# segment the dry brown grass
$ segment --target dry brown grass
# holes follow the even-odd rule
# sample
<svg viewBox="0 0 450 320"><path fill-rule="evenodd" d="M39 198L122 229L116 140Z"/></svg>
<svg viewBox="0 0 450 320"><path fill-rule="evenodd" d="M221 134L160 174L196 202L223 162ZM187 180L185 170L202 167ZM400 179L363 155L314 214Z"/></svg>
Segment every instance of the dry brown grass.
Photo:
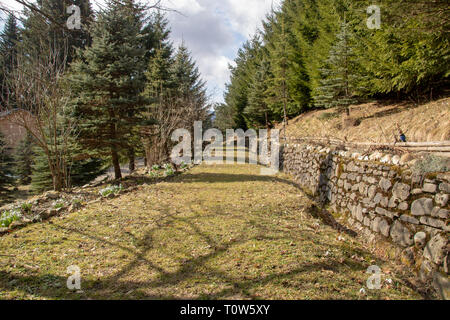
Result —
<svg viewBox="0 0 450 320"><path fill-rule="evenodd" d="M415 105L411 103L399 103L393 104L373 102L350 107L352 121L345 121L344 116L337 114L335 109L322 110L309 112L291 120L287 129L287 136L304 137L330 137L355 142L364 142L389 143L395 142L393 137L396 132L396 123L403 130L409 142L425 142L450 140L450 98L443 99L420 105ZM357 124L352 125L345 122L352 122Z"/></svg>

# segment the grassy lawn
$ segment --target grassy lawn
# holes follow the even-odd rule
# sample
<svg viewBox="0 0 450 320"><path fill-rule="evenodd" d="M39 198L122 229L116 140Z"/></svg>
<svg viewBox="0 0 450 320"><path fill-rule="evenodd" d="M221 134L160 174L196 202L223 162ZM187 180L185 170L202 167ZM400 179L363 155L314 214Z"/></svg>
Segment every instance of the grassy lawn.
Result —
<svg viewBox="0 0 450 320"><path fill-rule="evenodd" d="M247 165L225 166L210 166L202 165L171 180L154 185L142 186L136 191L116 198L92 204L78 212L54 218L49 221L32 225L0 238L0 299L7 299L368 299L421 299L419 295L407 286L403 276L396 273L390 262L379 260L354 239L345 234L341 234L317 220L307 217L306 211L311 201L297 189L289 178L281 174L275 177L259 176L260 167ZM366 285L368 267L375 264L382 268L382 290L367 290L367 295L360 294L360 289ZM82 292L71 292L66 288L67 268L76 264L81 270ZM391 285L386 282L387 278L392 279Z"/></svg>

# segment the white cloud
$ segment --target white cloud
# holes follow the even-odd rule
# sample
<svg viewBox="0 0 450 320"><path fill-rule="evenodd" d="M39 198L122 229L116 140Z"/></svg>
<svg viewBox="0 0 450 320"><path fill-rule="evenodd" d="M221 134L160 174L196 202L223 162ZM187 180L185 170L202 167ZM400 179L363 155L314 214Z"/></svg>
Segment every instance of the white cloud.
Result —
<svg viewBox="0 0 450 320"><path fill-rule="evenodd" d="M182 13L183 14L189 15L196 14L200 12L205 10L205 8L199 4L199 2L195 0L165 0L167 1L166 6L170 8L178 11Z"/></svg>
<svg viewBox="0 0 450 320"><path fill-rule="evenodd" d="M234 64L234 62L229 58L225 56L207 55L198 60L199 71L201 69L203 78L207 82L208 88L208 92L211 97L212 101L222 101L223 96L223 92L225 88L225 84L229 78L229 64Z"/></svg>
<svg viewBox="0 0 450 320"><path fill-rule="evenodd" d="M266 14L270 12L272 5L275 10L280 0L244 0L228 0L224 2L228 3L228 14L233 27L236 31L241 33L243 36L247 37L254 34L256 32L257 28L261 26L261 21L265 18Z"/></svg>
<svg viewBox="0 0 450 320"><path fill-rule="evenodd" d="M230 75L227 64L232 63L243 40L252 36L261 25L261 22L272 7L272 0L223 0L219 1L205 0L181 0L175 8L186 16L173 13L169 14L172 30L172 36L176 44L180 43L182 38L192 53L194 58L198 63L200 72L208 84L209 93L214 101L223 101L223 94ZM190 13L184 12L182 8L196 8L197 6L203 10L191 10ZM179 0L166 0L165 4L170 7L170 3ZM275 9L281 0L274 0L273 5Z"/></svg>

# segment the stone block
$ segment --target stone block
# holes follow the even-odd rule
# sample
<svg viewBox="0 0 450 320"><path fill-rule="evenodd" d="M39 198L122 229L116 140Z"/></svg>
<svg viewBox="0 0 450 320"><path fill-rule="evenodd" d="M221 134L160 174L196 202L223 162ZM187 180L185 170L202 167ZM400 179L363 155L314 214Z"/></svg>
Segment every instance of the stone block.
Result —
<svg viewBox="0 0 450 320"><path fill-rule="evenodd" d="M426 182L423 186L422 190L425 192L431 193L435 193L437 190L437 185L435 184L427 183Z"/></svg>
<svg viewBox="0 0 450 320"><path fill-rule="evenodd" d="M419 232L414 235L414 241L415 245L419 248L423 248L425 246L427 238L427 236L425 232Z"/></svg>
<svg viewBox="0 0 450 320"><path fill-rule="evenodd" d="M442 207L446 206L446 203L447 205L449 199L449 195L447 194L436 194L435 199L436 204L437 204Z"/></svg>
<svg viewBox="0 0 450 320"><path fill-rule="evenodd" d="M392 186L392 184L390 180L385 178L382 178L379 183L380 188L384 191L386 192L389 191L389 190Z"/></svg>
<svg viewBox="0 0 450 320"><path fill-rule="evenodd" d="M400 215L400 220L404 221L405 222L417 225L419 225L419 221L418 219L411 216L406 215L402 215L401 217Z"/></svg>
<svg viewBox="0 0 450 320"><path fill-rule="evenodd" d="M439 186L439 190L442 192L446 193L450 193L450 184L445 182L442 182Z"/></svg>
<svg viewBox="0 0 450 320"><path fill-rule="evenodd" d="M433 200L428 198L423 198L415 200L412 204L411 209L411 211L412 215L417 216L419 216L430 215L433 209Z"/></svg>
<svg viewBox="0 0 450 320"><path fill-rule="evenodd" d="M398 244L405 247L410 246L414 243L410 230L404 226L401 222L397 220L397 221L394 222L390 231L390 235L393 241Z"/></svg>
<svg viewBox="0 0 450 320"><path fill-rule="evenodd" d="M448 239L444 236L440 234L437 235L433 237L432 237L425 247L423 254L423 256L438 265L441 265L445 256L447 247Z"/></svg>
<svg viewBox="0 0 450 320"><path fill-rule="evenodd" d="M392 194L397 198L404 201L405 200L409 197L410 193L410 186L406 184L398 182L394 185Z"/></svg>
<svg viewBox="0 0 450 320"><path fill-rule="evenodd" d="M440 229L444 229L445 227L445 223L441 220L436 219L429 217L422 216L420 219L420 223L426 225L436 228Z"/></svg>

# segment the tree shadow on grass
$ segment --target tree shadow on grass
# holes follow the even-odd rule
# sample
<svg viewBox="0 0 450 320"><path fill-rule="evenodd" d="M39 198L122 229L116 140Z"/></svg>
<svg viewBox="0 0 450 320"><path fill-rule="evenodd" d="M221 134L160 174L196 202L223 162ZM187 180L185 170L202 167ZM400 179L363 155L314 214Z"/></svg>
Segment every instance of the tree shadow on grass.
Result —
<svg viewBox="0 0 450 320"><path fill-rule="evenodd" d="M288 272L273 272L268 275L241 278L233 275L233 273L209 267L208 263L221 255L227 254L234 248L252 241L276 241L282 239L288 240L290 237L276 237L268 236L268 228L262 224L251 224L258 229L257 235L248 237L244 231L234 239L219 241L214 239L200 228L197 215L191 218L177 217L170 213L169 207L159 218L160 221L174 221L184 224L188 230L185 235L193 234L197 236L211 247L210 252L180 261L180 267L174 271L167 271L148 259L147 255L150 249L154 249L154 232L163 228L162 224L144 234L140 239L141 246L134 248L110 241L104 239L101 234L79 230L54 224L56 228L86 237L96 242L100 242L107 246L126 251L133 255L133 259L112 275L96 279L93 275L82 279L82 287L87 293L70 293L66 287L67 278L60 275L41 273L39 271L22 273L7 273L0 270L0 290L16 290L28 293L41 298L60 299L84 299L88 297L96 299L109 299L113 298L132 299L126 294L132 291L163 288L170 286L175 286L186 281L198 279L214 279L226 287L216 292L202 292L190 298L199 299L222 299L237 295L246 299L259 299L254 293L258 287L272 282L279 283L305 273L324 270L347 271L348 265L345 266L332 259L311 263L300 263ZM123 280L127 275L135 269L143 266L154 271L157 275L148 281L136 280ZM140 297L146 299L174 299L174 296L143 293ZM366 269L365 263L355 263L349 267L358 272Z"/></svg>
<svg viewBox="0 0 450 320"><path fill-rule="evenodd" d="M309 273L330 270L336 273L362 272L367 269L367 262L354 260L349 258L344 261L332 258L300 262L287 271L275 271L262 275L236 275L230 270L210 266L211 262L223 255L232 254L241 246L253 241L285 241L292 238L288 234L271 236L269 232L274 232L262 221L243 221L241 230L234 239L219 240L201 229L202 219L208 216L201 215L192 208L190 208L194 215L187 217L181 217L168 206L164 206L157 217L152 217L156 226L139 237L132 234L127 234L138 246L134 247L121 244L113 240L106 240L103 235L93 231L85 231L64 225L53 224L54 227L63 231L83 236L112 248L122 250L132 255L132 259L110 275L97 278L92 275L82 278L82 288L86 293L69 293L66 287L67 277L36 271L27 271L23 273L8 273L0 271L0 291L16 290L42 298L59 299L84 299L88 298L101 299L135 299L129 292L137 292L139 298L157 300L172 299L183 297L183 293L174 295L163 293L153 293L171 287L184 286L186 281L205 281L212 279L223 286L217 286L217 291L209 289L195 290L196 293L185 293L191 299L224 299L237 296L246 299L261 299L256 293L261 285L297 282L296 277L301 277ZM180 264L177 269L169 271L148 258L150 251L155 249L155 232L168 232L163 228L172 221L185 226L185 242L190 234L196 236L209 246L208 252L200 255L182 259L173 254L170 258ZM296 186L294 182L277 177L269 177L249 175L211 174L187 175L183 179L184 183L204 181L222 182L243 181L277 181ZM347 250L349 255L371 255L366 250L359 248L345 248L341 245L328 243L318 234L309 233L308 239L318 246L327 247L332 250ZM154 276L146 280L130 280L126 277L142 266L154 272ZM216 217L228 215L220 208L214 207ZM255 235L249 236L247 230L256 228ZM167 254L167 250L161 247L161 254ZM269 262L276 265L278 261ZM401 280L407 286L407 281Z"/></svg>

